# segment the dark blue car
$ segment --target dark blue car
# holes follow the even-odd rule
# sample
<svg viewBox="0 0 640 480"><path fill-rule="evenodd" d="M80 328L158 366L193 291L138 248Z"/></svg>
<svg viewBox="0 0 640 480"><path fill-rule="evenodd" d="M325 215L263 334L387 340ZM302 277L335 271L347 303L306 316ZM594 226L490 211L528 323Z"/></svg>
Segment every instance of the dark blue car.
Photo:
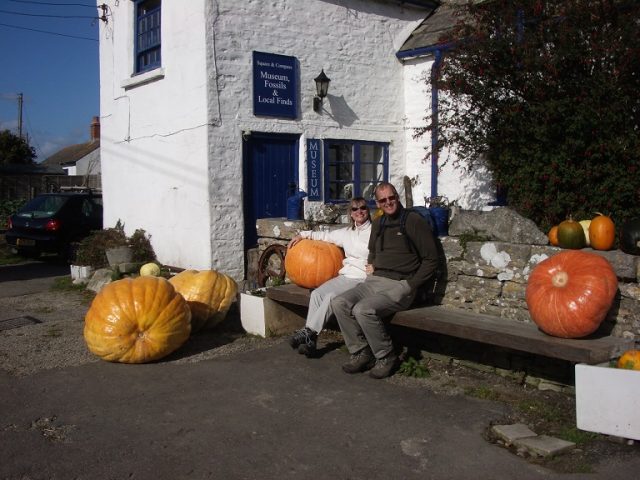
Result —
<svg viewBox="0 0 640 480"><path fill-rule="evenodd" d="M9 218L8 229L5 234L7 244L16 249L19 254L29 256L36 256L43 252L56 253L68 259L72 251L71 245L88 235L91 231L102 229L103 217L102 199L101 195L89 191L42 194L32 199L15 214Z"/></svg>

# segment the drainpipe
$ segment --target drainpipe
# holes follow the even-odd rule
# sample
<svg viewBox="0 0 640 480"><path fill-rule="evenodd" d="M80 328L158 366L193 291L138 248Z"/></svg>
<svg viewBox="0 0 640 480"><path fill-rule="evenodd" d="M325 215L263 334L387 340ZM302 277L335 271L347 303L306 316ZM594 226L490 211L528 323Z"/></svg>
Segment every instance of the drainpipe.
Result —
<svg viewBox="0 0 640 480"><path fill-rule="evenodd" d="M443 59L442 50L438 49L434 51L435 59L431 71L431 85L432 89L431 98L431 104L433 128L431 132L431 147L432 151L431 156L431 197L435 197L438 196L438 153L437 149L438 143L438 96L439 94L436 82L438 75L438 71Z"/></svg>

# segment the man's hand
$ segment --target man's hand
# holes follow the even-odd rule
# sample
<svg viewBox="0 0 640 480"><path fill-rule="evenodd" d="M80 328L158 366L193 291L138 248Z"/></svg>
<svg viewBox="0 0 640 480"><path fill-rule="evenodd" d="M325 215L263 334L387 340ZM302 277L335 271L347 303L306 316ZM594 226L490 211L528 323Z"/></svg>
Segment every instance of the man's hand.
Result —
<svg viewBox="0 0 640 480"><path fill-rule="evenodd" d="M374 271L374 266L371 264L366 264L365 267L365 271L367 275L371 275Z"/></svg>

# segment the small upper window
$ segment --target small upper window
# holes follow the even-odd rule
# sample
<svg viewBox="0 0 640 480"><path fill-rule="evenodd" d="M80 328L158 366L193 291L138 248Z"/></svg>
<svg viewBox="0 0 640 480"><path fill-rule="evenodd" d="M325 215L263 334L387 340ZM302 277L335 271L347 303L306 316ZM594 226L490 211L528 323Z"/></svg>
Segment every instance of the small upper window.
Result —
<svg viewBox="0 0 640 480"><path fill-rule="evenodd" d="M135 73L141 73L161 66L161 0L137 0L135 5L136 13L135 52Z"/></svg>

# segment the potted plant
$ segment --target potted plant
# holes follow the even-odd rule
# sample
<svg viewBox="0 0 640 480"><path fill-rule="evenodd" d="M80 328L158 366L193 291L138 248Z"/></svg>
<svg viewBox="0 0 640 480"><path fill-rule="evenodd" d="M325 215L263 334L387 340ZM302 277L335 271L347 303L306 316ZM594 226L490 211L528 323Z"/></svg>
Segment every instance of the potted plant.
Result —
<svg viewBox="0 0 640 480"><path fill-rule="evenodd" d="M93 232L79 243L76 255L76 262L91 266L95 269L103 268L109 266L113 267L125 263L145 263L155 261L156 257L150 242L150 238L143 229L138 229L128 238L124 231L124 226L119 220L115 227L105 229Z"/></svg>

